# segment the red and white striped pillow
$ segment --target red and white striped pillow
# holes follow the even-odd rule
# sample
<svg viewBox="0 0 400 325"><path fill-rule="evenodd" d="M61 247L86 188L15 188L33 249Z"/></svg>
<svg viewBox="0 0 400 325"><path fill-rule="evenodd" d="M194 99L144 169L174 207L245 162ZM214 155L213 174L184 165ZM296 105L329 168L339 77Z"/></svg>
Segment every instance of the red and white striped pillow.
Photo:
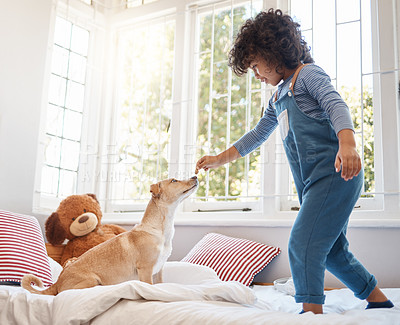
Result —
<svg viewBox="0 0 400 325"><path fill-rule="evenodd" d="M207 266L213 269L218 275L221 280L226 281L238 281L245 285L249 286L252 282L256 274L257 274L269 264L272 259L280 253L280 248L266 245L245 239L235 238L230 237L215 233L209 233L202 238L181 261Z"/></svg>
<svg viewBox="0 0 400 325"><path fill-rule="evenodd" d="M47 286L52 284L52 276L44 241L40 226L36 218L30 216L18 214L2 210L0 210L0 284L3 282L20 282L24 275L29 273L38 276L43 282Z"/></svg>

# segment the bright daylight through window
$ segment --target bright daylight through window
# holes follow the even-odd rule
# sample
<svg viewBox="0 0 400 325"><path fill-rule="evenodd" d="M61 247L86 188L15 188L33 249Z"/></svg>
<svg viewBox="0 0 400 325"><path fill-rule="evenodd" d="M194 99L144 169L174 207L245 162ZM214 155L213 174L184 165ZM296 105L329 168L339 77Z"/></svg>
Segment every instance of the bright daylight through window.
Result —
<svg viewBox="0 0 400 325"><path fill-rule="evenodd" d="M152 21L142 25L136 25L120 31L118 35L119 46L116 91L117 95L116 122L113 126L114 138L112 147L111 176L109 184L111 191L110 204L115 205L141 203L147 202L149 195L149 189L151 184L162 179L168 178L168 165L170 142L170 129L172 105L172 84L174 49L175 22L171 19L163 19L159 21Z"/></svg>
<svg viewBox="0 0 400 325"><path fill-rule="evenodd" d="M80 153L82 121L84 107L86 72L89 38L89 32L65 19L57 16L56 20L52 55L51 74L49 84L49 91L44 144L44 157L41 180L41 194L56 197L64 197L76 193Z"/></svg>

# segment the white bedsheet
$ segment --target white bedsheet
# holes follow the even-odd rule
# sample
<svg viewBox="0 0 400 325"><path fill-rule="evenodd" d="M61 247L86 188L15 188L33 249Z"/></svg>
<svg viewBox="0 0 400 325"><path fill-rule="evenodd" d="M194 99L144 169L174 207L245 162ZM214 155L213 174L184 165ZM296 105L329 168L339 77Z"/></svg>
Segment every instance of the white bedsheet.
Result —
<svg viewBox="0 0 400 325"><path fill-rule="evenodd" d="M46 324L52 325L65 324L83 324L87 323L113 306L117 308L122 317L121 324L128 324L132 317L126 317L125 310L121 310L124 301L160 301L164 303L172 302L197 301L224 301L242 304L254 304L256 300L255 292L237 282L223 282L212 280L202 284L192 285L172 283L164 283L153 285L138 281L131 281L111 286L99 286L92 288L77 290L69 290L62 292L56 296L50 296L31 294L19 287L10 287L0 286L0 305L2 309L0 316L0 324L19 324L23 325ZM140 324L133 320L133 324ZM137 313L132 311L134 315Z"/></svg>
<svg viewBox="0 0 400 325"><path fill-rule="evenodd" d="M374 325L400 325L400 289L387 289L383 290L396 306L391 309L365 310L366 303L355 298L348 289L326 291L325 315L314 315L310 313L299 315L301 305L295 303L292 297L269 287L256 286L252 289L235 282L223 282L217 279L214 273L197 271L195 276L191 275L187 268L179 264L179 273L176 266L166 271L166 279L172 282L152 285L137 281L132 281L113 286L107 286L78 290L69 290L54 296L31 294L20 287L0 286L0 324L26 325L47 324L54 325L63 324L85 324L104 325L115 324L166 325L183 324L236 325L253 324L257 325L268 324L306 324L343 325L347 324Z"/></svg>

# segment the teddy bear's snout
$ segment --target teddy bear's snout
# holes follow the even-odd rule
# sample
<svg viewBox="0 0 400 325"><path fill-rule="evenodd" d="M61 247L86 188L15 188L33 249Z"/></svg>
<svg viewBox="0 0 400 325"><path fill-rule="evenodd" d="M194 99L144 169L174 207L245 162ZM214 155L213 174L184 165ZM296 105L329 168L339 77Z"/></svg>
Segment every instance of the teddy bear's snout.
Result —
<svg viewBox="0 0 400 325"><path fill-rule="evenodd" d="M98 220L97 216L93 213L89 212L86 213L81 215L70 225L70 232L75 236L83 236L94 230L98 224Z"/></svg>
<svg viewBox="0 0 400 325"><path fill-rule="evenodd" d="M87 222L86 221L90 218L86 215L83 215L83 216L79 218L78 222L81 223Z"/></svg>

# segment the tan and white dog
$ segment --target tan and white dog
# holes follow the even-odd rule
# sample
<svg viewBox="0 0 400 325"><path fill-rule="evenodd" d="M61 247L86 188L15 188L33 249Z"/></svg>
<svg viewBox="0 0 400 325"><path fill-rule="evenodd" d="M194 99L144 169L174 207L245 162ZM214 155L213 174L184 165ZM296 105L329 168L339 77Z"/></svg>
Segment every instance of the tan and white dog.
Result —
<svg viewBox="0 0 400 325"><path fill-rule="evenodd" d="M130 280L138 280L153 284L153 275L155 283L162 282L162 268L172 251L172 241L174 233L174 214L179 203L193 193L198 185L197 177L195 176L187 180L167 179L150 186L152 197L146 209L141 222L127 232L121 234L89 250L64 269L55 283L45 290L38 290L32 287L31 283L43 288L42 281L36 276L29 274L24 276L22 280L22 287L33 293L51 295L55 295L65 290L87 288L99 285L111 285Z"/></svg>

